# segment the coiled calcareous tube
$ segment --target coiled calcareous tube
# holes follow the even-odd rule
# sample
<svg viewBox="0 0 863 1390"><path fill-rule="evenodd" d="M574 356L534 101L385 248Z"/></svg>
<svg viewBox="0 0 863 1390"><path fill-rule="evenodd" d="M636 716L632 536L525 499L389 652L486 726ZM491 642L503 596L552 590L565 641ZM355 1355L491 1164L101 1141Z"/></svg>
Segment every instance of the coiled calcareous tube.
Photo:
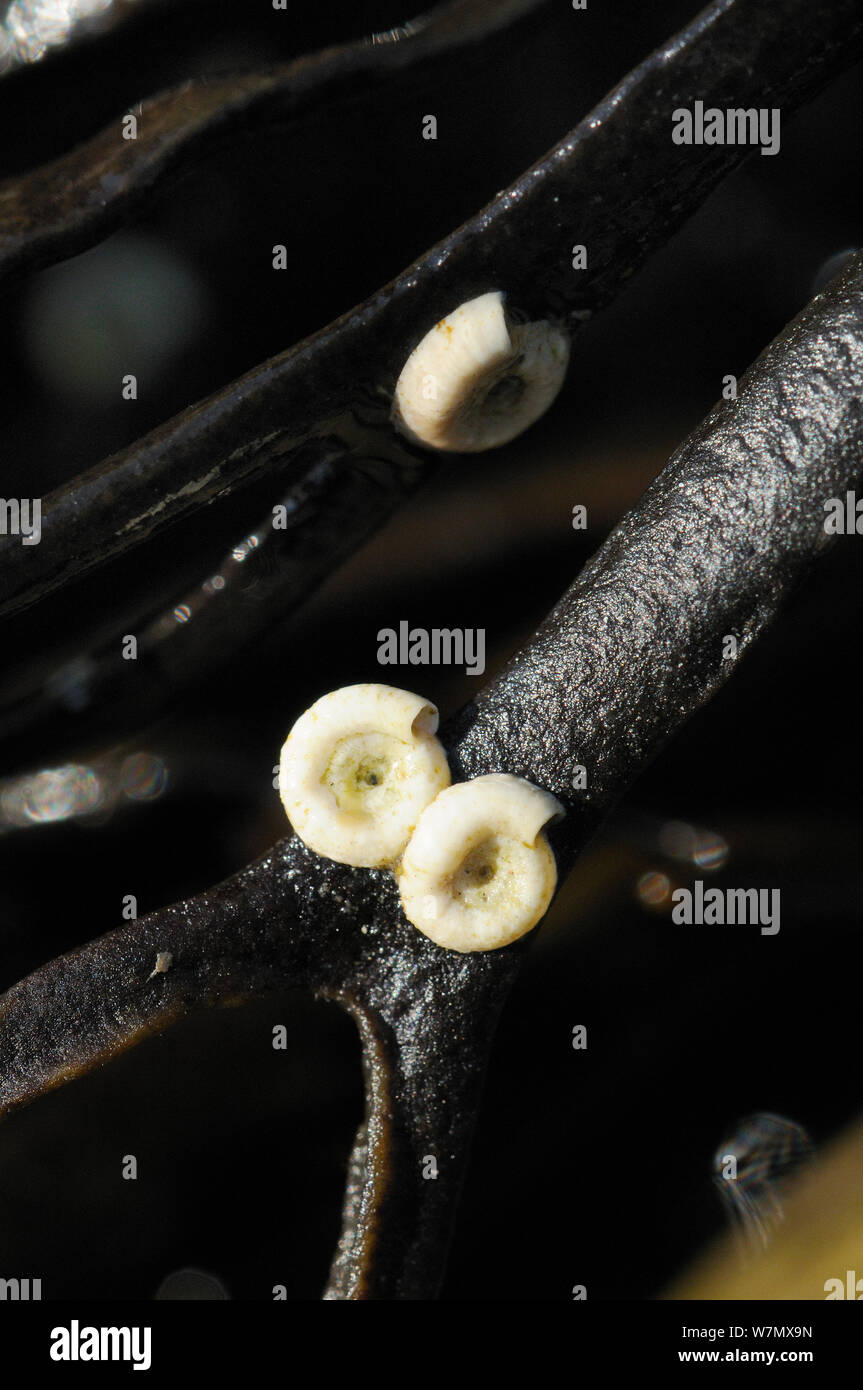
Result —
<svg viewBox="0 0 863 1390"><path fill-rule="evenodd" d="M404 912L412 924L437 944L461 952L498 949L521 937L540 921L551 901L558 880L554 856L542 830L545 825L564 816L564 809L554 796L524 780L508 774L493 774L450 786L425 808L396 871Z"/></svg>
<svg viewBox="0 0 863 1390"><path fill-rule="evenodd" d="M478 452L505 444L527 429L548 409L562 387L569 360L569 338L564 331L546 320L521 324L508 322L502 293L495 289L461 305L434 326L411 353L399 377L392 406L395 426L415 442L440 451Z"/></svg>
<svg viewBox="0 0 863 1390"><path fill-rule="evenodd" d="M422 811L451 780L445 751L435 735L439 718L435 705L417 695L384 685L362 684L341 688L322 697L296 721L281 751L279 791L286 812L296 833L311 849L332 860L358 867L382 867L397 862L413 832Z"/></svg>

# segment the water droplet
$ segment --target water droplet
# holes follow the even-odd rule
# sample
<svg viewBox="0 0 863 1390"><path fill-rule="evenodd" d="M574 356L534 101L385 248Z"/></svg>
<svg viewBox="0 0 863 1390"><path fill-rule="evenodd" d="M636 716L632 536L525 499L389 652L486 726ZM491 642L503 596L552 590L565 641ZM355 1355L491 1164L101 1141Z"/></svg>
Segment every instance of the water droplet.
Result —
<svg viewBox="0 0 863 1390"><path fill-rule="evenodd" d="M716 832L707 830L696 832L692 853L693 862L700 868L707 871L714 871L724 866L727 861L729 853L729 846L723 837Z"/></svg>
<svg viewBox="0 0 863 1390"><path fill-rule="evenodd" d="M168 771L161 759L149 753L142 752L131 755L124 760L120 773L120 781L123 792L128 799L135 801L147 801L156 800L166 790L168 782Z"/></svg>
<svg viewBox="0 0 863 1390"><path fill-rule="evenodd" d="M99 808L104 798L103 782L92 768L78 765L70 765L55 769L46 769L6 783L0 789L0 819L9 826L23 827L28 825L56 823L73 817L91 814Z"/></svg>
<svg viewBox="0 0 863 1390"><path fill-rule="evenodd" d="M659 835L659 842L662 852L672 858L689 862L691 858L695 832L693 826L680 821L669 821L662 826Z"/></svg>
<svg viewBox="0 0 863 1390"><path fill-rule="evenodd" d="M692 863L703 870L714 871L724 866L728 859L729 847L723 836L713 830L701 829L680 821L669 821L662 826L659 835L659 842L662 852L671 858L684 862Z"/></svg>
<svg viewBox="0 0 863 1390"><path fill-rule="evenodd" d="M639 878L636 888L637 897L642 905L654 909L661 909L669 903L671 887L669 878L663 873L652 870L645 873Z"/></svg>

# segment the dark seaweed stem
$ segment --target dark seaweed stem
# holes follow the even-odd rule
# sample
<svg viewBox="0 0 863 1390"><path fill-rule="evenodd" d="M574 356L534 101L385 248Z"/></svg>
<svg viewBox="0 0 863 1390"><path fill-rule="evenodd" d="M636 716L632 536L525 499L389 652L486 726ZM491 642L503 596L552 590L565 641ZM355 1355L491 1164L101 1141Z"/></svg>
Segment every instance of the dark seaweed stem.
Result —
<svg viewBox="0 0 863 1390"><path fill-rule="evenodd" d="M236 130L299 121L325 104L329 109L399 80L416 83L420 76L452 57L478 51L483 58L495 35L549 4L551 0L448 0L411 20L399 29L324 50L268 71L198 81L155 95L135 109L141 119L135 142L118 139L119 123L52 163L0 183L0 286L21 274L76 254L99 242L142 207L147 197L170 177L203 156L211 157Z"/></svg>
<svg viewBox="0 0 863 1390"><path fill-rule="evenodd" d="M112 608L112 633L65 664L50 663L51 652L41 652L31 672L16 676L16 688L0 695L0 741L6 757L48 756L48 747L67 748L74 740L106 738L108 724L113 738L159 716L176 701L177 692L203 686L218 664L284 619L375 530L398 503L439 467L439 456L406 449L396 438L362 429L355 420L334 421L333 431L299 452L288 483L282 483L275 506L252 529L239 534L230 549L214 560L196 585L172 595L156 615L141 611L141 599ZM133 666L122 659L123 635L137 634L137 659ZM152 606L154 586L148 586L147 603Z"/></svg>
<svg viewBox="0 0 863 1390"><path fill-rule="evenodd" d="M717 0L676 37L646 60L563 141L488 206L369 300L317 334L169 422L44 499L42 543L23 560L14 537L0 538L0 616L9 615L129 550L212 501L284 468L307 442L333 430L333 421L392 388L408 354L427 330L453 307L490 288L504 289L513 307L535 318L551 315L578 327L611 300L628 278L748 152L744 145L678 147L671 139L671 111L698 99L723 106L779 106L786 117L859 56L863 43L863 10L855 0L831 0L814 21L810 0ZM588 268L573 272L570 249L575 238L592 248ZM383 438L391 438L392 428L384 412L378 423ZM87 154L79 151L81 178L86 174Z"/></svg>
<svg viewBox="0 0 863 1390"><path fill-rule="evenodd" d="M775 617L782 601L828 544L825 503L852 490L863 472L863 253L856 254L841 273L760 356L741 380L737 400L721 403L684 442L636 506L621 521L527 645L452 723L453 767L460 778L501 766L542 784L569 806L568 818L550 832L560 862L568 868L597 821L667 739L727 679L747 649ZM573 791L573 769L587 768L587 790ZM724 638L736 638L736 656Z"/></svg>
<svg viewBox="0 0 863 1390"><path fill-rule="evenodd" d="M737 400L724 403L691 435L507 668L443 729L456 778L503 770L518 773L556 793L569 812L552 834L561 874L569 869L601 818L672 733L731 673L740 657L723 658L726 636L735 635L741 655L774 619L782 603L826 545L825 502L855 486L863 470L863 257L859 255L761 356L742 380ZM367 1074L367 1117L350 1162L343 1231L326 1297L336 1299L432 1298L439 1286L494 1023L517 971L525 942L497 952L460 955L438 948L407 924L387 873L354 870L320 859L292 837L227 882L184 904L150 915L41 968L0 998L0 1114L104 1062L185 1014L298 983L343 1003L359 1022ZM574 766L587 769L586 791L572 789ZM159 952L171 952L170 971L152 974ZM439 1178L423 1177L428 1157L435 1158Z"/></svg>

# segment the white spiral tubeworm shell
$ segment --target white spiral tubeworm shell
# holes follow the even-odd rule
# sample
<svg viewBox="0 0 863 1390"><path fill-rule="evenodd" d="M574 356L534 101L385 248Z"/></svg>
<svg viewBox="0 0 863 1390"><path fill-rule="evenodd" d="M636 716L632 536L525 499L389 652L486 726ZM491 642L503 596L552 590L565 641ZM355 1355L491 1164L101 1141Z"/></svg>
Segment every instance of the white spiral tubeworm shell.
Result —
<svg viewBox="0 0 863 1390"><path fill-rule="evenodd" d="M546 320L522 324L508 323L501 291L491 291L465 303L435 325L412 352L398 378L393 405L393 420L397 427L415 442L440 451L477 452L503 445L522 433L546 411L562 387L569 360L569 339L566 333Z"/></svg>
<svg viewBox="0 0 863 1390"><path fill-rule="evenodd" d="M547 911L557 883L555 859L542 830L547 823L561 818L565 810L552 795L510 774L492 774L454 785L440 793L422 814L397 871L403 909L412 924L437 944L463 953L504 947L532 929Z"/></svg>
<svg viewBox="0 0 863 1390"><path fill-rule="evenodd" d="M435 735L439 717L435 705L415 694L380 684L359 684L338 689L322 697L296 721L281 751L279 789L284 808L296 833L310 848L327 858L357 867L383 867L399 859L424 809L451 780L445 752Z"/></svg>

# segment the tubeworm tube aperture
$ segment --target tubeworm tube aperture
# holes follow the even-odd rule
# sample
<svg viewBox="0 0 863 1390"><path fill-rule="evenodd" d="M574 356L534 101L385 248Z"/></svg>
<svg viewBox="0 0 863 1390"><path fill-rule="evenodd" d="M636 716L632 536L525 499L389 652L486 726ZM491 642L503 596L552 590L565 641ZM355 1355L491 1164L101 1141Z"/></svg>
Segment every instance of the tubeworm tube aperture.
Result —
<svg viewBox="0 0 863 1390"><path fill-rule="evenodd" d="M538 923L550 904L557 882L556 863L542 828L565 813L555 797L522 779L508 774L491 774L452 786L438 795L424 811L397 872L403 908L411 923L437 944L460 952L499 949L524 935Z"/></svg>
<svg viewBox="0 0 863 1390"><path fill-rule="evenodd" d="M322 697L296 721L281 751L279 786L282 802L295 831L308 847L331 860L357 867L382 867L398 860L425 806L451 781L445 751L435 735L439 723L437 707L419 696L384 685L362 684L340 688Z"/></svg>
<svg viewBox="0 0 863 1390"><path fill-rule="evenodd" d="M532 425L550 406L563 384L569 360L569 337L549 321L509 324L501 291L491 291L459 306L428 332L408 358L397 383L392 416L398 428L415 442L441 451L480 452L507 443Z"/></svg>

